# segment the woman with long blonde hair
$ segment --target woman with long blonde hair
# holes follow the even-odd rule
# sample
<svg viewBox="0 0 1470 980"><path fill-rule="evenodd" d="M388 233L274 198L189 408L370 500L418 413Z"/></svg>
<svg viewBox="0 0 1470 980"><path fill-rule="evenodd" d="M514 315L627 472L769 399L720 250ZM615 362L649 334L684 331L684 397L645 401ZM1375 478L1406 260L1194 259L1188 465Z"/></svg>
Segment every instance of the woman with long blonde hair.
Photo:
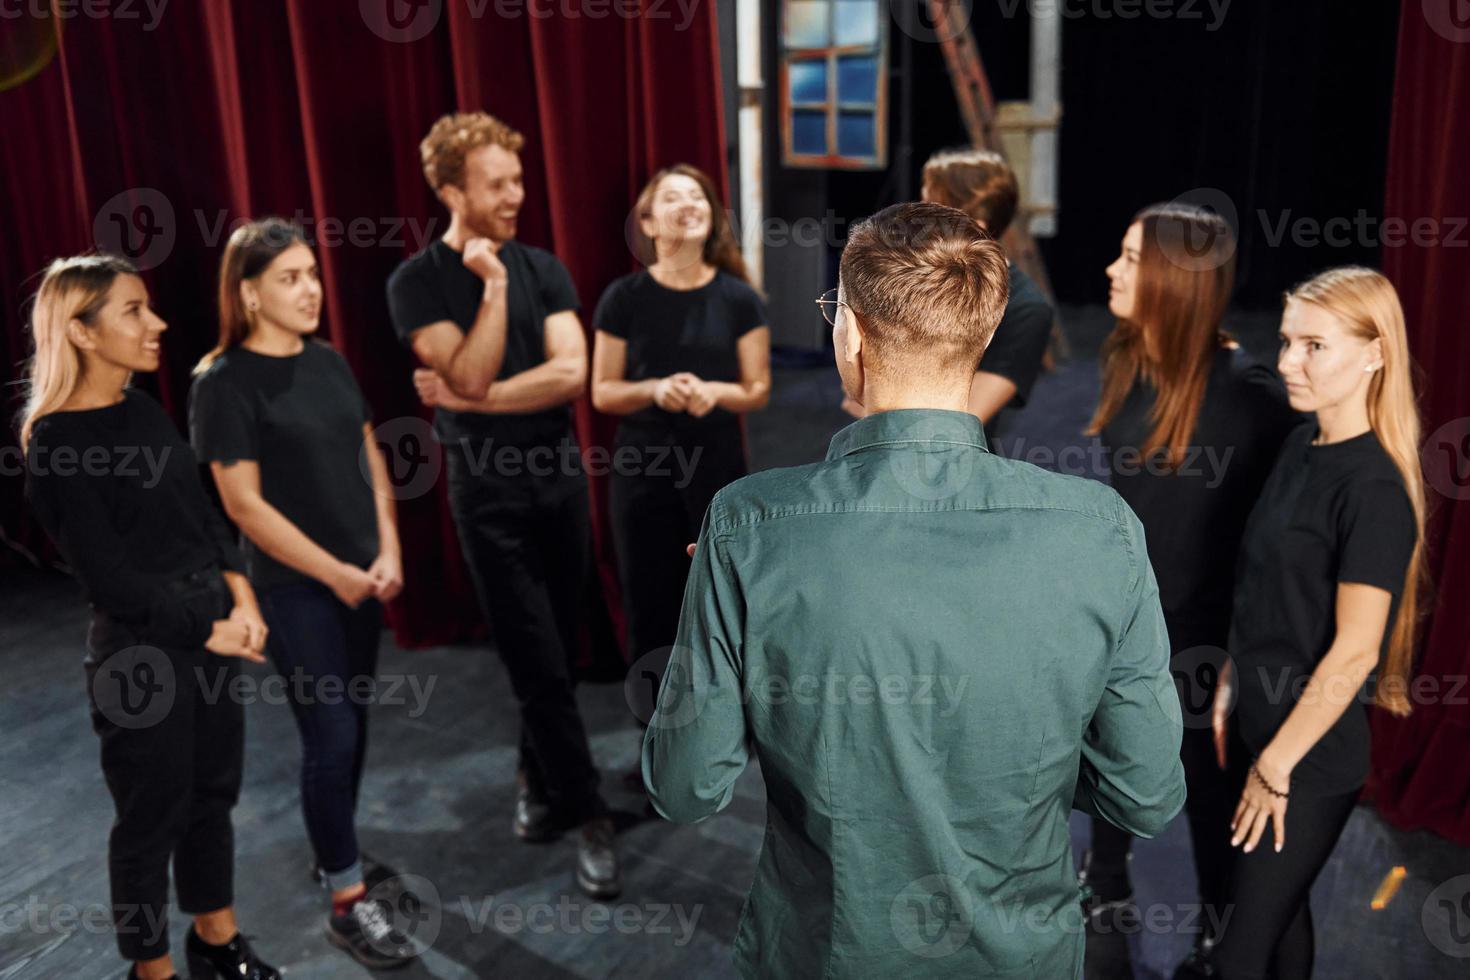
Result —
<svg viewBox="0 0 1470 980"><path fill-rule="evenodd" d="M1227 839L1233 787L1217 766L1210 729L1213 683L1224 660L1232 606L1234 559L1248 516L1284 438L1298 422L1273 371L1251 358L1222 328L1233 286L1235 242L1231 227L1216 213L1176 202L1142 208L1125 231L1119 256L1107 269L1110 309L1118 321L1104 345L1101 397L1088 431L1103 437L1111 483L1144 525L1149 558L1157 577L1176 675L1189 679L1180 689L1184 729L1180 749L1188 786L1186 809L1199 897L1204 913L1194 949L1176 974L1180 979L1207 974L1206 961L1224 906L1231 854ZM1132 838L1103 820L1095 820L1083 874L1093 925L1106 931L1105 916L1134 914L1128 865Z"/></svg>
<svg viewBox="0 0 1470 980"><path fill-rule="evenodd" d="M1251 516L1242 546L1230 646L1234 669L1217 690L1214 723L1221 745L1234 696L1234 721L1253 758L1232 821L1232 844L1243 848L1234 864L1230 894L1233 912L1213 962L1224 980L1274 976L1282 980L1310 978L1314 943L1308 893L1351 815L1369 766L1368 701L1400 716L1407 715L1420 591L1426 579L1423 550L1426 497L1418 453L1420 430L1403 314L1393 286L1381 273L1356 266L1328 270L1286 293L1279 364L1293 407L1317 417L1291 433Z"/></svg>
<svg viewBox="0 0 1470 980"><path fill-rule="evenodd" d="M92 724L101 741L101 766L117 812L108 847L111 894L120 953L134 964L128 976L151 980L173 977L166 913L171 862L179 906L194 917L186 944L191 976L278 980L279 972L259 960L236 927L233 905L233 834L230 814L239 793L243 762L243 703L205 693L231 690L240 659L261 662L267 632L228 527L205 495L192 451L157 403L129 385L133 373L157 371L165 323L151 310L143 281L127 261L105 254L58 259L45 272L30 319L35 351L29 366L30 393L21 421L21 443L27 458L27 500L79 579L93 612L85 668L90 685Z"/></svg>

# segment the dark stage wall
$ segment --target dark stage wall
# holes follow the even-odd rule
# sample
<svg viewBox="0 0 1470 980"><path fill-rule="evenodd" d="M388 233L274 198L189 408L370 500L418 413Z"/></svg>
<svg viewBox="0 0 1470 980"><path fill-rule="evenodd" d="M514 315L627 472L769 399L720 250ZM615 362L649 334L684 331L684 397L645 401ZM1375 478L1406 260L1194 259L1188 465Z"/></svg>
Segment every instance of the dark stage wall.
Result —
<svg viewBox="0 0 1470 980"><path fill-rule="evenodd" d="M554 250L570 268L588 319L603 286L635 264L622 230L637 191L655 168L683 159L726 180L713 4L697 4L687 22L678 4L645 2L646 16L552 18L495 14L496 4L434 3L410 5L344 0L211 0L169 5L161 18L67 19L57 58L33 78L0 95L0 229L0 345L8 376L27 351L22 305L37 283L31 277L52 258L106 243L142 260L156 307L171 324L161 376L140 380L182 423L190 368L213 341L216 267L231 220L272 213L305 218L316 233L326 292L323 334L346 354L381 421L427 417L411 387L412 360L389 328L383 285L395 264L443 230L446 218L422 178L416 145L437 115L457 108L488 109L526 133L527 197L520 238ZM389 611L399 642L408 646L466 638L479 621L453 535L440 480L422 496L400 502L408 589ZM21 505L12 427L7 425L7 474L0 479L5 534L40 553L50 551ZM583 445L610 441L610 420L594 417L584 399L577 418ZM619 609L604 521L595 529L608 609ZM26 22L4 28L13 40L40 33ZM395 8L414 17L395 24L383 12ZM593 486L597 513L604 513L603 487ZM6 398L7 416L20 406Z"/></svg>

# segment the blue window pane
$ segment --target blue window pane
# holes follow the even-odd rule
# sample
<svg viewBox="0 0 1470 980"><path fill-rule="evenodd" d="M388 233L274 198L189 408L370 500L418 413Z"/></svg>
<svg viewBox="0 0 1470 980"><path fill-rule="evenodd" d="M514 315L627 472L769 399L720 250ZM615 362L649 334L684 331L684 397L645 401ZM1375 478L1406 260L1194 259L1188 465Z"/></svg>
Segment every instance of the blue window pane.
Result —
<svg viewBox="0 0 1470 980"><path fill-rule="evenodd" d="M872 113L860 112L841 112L838 117L837 129L838 153L843 156L866 157L876 157L876 132L875 117Z"/></svg>
<svg viewBox="0 0 1470 980"><path fill-rule="evenodd" d="M785 19L785 43L789 48L822 47L829 45L829 14L830 0L787 0Z"/></svg>
<svg viewBox="0 0 1470 980"><path fill-rule="evenodd" d="M789 78L792 104L822 104L828 101L827 70L826 60L794 60L789 63Z"/></svg>
<svg viewBox="0 0 1470 980"><path fill-rule="evenodd" d="M877 57L869 55L860 56L842 56L837 59L838 98L840 102L848 103L875 104L877 100L878 84Z"/></svg>
<svg viewBox="0 0 1470 980"><path fill-rule="evenodd" d="M840 46L855 45L876 45L879 37L879 11L880 3L876 0L836 0L834 13L835 43Z"/></svg>
<svg viewBox="0 0 1470 980"><path fill-rule="evenodd" d="M796 111L792 113L792 145L794 153L800 155L826 155L828 151L826 133L826 112Z"/></svg>

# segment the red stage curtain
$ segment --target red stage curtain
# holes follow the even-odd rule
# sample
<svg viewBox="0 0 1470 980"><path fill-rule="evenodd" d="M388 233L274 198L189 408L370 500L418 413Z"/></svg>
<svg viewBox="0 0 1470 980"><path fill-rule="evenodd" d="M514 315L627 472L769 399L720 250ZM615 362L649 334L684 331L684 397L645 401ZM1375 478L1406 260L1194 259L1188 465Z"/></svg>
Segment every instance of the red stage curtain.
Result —
<svg viewBox="0 0 1470 980"><path fill-rule="evenodd" d="M412 358L399 346L388 323L383 284L397 262L443 231L447 218L421 178L417 144L437 115L457 109L486 109L526 133L527 197L521 239L554 250L569 267L584 305L584 323L609 280L635 267L623 228L637 191L654 169L680 160L699 166L727 185L714 4L697 4L686 21L679 5L642 0L541 17L553 5L381 0L328 4L313 0L209 0L196 4L170 4L160 20L76 17L63 22L59 57L39 75L0 95L0 164L6 185L0 207L0 286L4 300L0 337L13 380L27 351L22 305L38 271L52 258L112 243L127 225L132 253L153 266L146 274L155 304L169 324L165 367L157 379L140 379L182 423L190 367L213 342L215 270L231 221L272 213L307 219L317 240L326 293L323 334L347 355L381 422L400 417L426 418L411 385ZM439 482L429 494L399 504L408 588L388 612L399 642L408 646L457 641L472 635L479 621ZM23 510L13 431L9 431L0 495L5 533L14 543L45 553L44 537ZM594 480L594 537L608 612L620 624L603 482ZM585 400L577 406L577 427L584 446L609 443L613 421L596 415Z"/></svg>
<svg viewBox="0 0 1470 980"><path fill-rule="evenodd" d="M1470 22L1457 23L1450 15L1455 5L1404 3L1401 16L1385 203L1386 219L1400 219L1413 232L1402 245L1391 245L1386 225L1382 267L1396 285L1404 305L1412 353L1424 374L1422 409L1427 437L1423 453L1434 515L1427 538L1437 600L1425 628L1419 672L1428 694L1405 721L1375 711L1372 791L1384 816L1402 828L1425 828L1470 846L1470 684L1470 602L1470 513L1463 502L1470 494L1470 344L1464 326L1470 303L1470 187L1465 178L1470 171Z"/></svg>

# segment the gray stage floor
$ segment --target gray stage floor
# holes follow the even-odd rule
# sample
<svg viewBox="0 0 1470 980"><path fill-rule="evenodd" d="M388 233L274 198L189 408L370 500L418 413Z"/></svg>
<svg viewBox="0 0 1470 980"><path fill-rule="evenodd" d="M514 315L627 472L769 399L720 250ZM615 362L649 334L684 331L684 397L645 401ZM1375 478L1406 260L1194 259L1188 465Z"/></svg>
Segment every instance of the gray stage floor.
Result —
<svg viewBox="0 0 1470 980"><path fill-rule="evenodd" d="M425 902L413 915L419 938L433 940L421 962L395 975L407 978L721 978L734 976L728 952L764 829L764 794L759 772L747 772L728 811L700 825L678 827L644 816L639 802L615 778L637 758L639 737L618 684L583 685L579 694L612 805L621 811L627 889L617 901L601 905L582 898L571 878L572 843L523 845L510 838L516 720L505 673L489 649L470 646L404 652L387 642L382 663L385 686L398 685L396 703L377 704L360 823L365 848L413 879ZM5 583L0 601L0 858L0 978L98 979L123 975L106 921L105 841L112 814L87 716L80 664L85 612L70 581L0 556ZM1470 975L1470 854L1431 836L1394 831L1361 806L1314 892L1319 978L1450 978ZM237 826L237 904L245 930L269 959L303 980L370 976L321 938L324 894L306 878L309 855L297 802L298 747L288 708L263 694L248 710L247 767ZM1089 976L1165 978L1191 945L1193 883L1182 817L1158 839L1137 845L1134 876L1146 926L1134 935L1099 937L1089 945ZM831 434L843 425L834 373L823 364L780 369L771 408L751 422L751 452L758 467L819 459ZM1043 379L1015 431L1032 445L1074 446L1097 392L1093 354L1107 322L1092 311L1066 311L1074 357ZM1376 912L1368 906L1382 876L1397 864L1409 874L1389 907ZM1253 350L1270 351L1275 322L1269 316L1234 323ZM1074 815L1073 836L1078 856L1085 846L1086 822ZM175 920L172 933L179 949L186 922ZM269 672L252 666L248 674L263 682Z"/></svg>

